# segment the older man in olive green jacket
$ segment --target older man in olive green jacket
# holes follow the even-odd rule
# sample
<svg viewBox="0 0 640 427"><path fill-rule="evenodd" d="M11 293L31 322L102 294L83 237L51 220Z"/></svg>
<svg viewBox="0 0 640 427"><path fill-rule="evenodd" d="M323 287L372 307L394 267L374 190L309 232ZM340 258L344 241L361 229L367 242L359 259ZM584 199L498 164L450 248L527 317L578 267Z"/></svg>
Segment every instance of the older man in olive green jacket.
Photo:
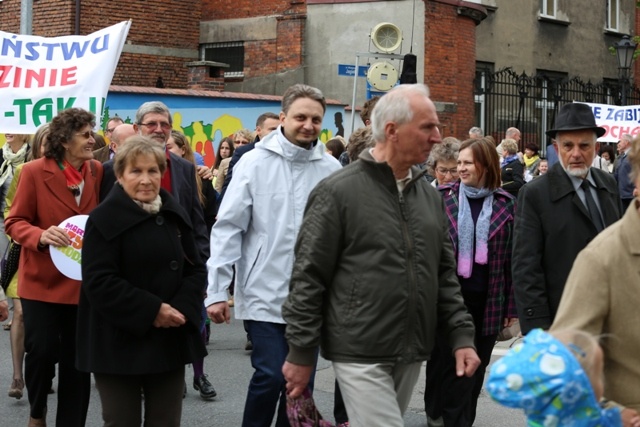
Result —
<svg viewBox="0 0 640 427"><path fill-rule="evenodd" d="M424 85L404 85L392 90L377 103L372 116L372 131L376 147L362 153L359 160L321 182L310 195L295 250L296 257L288 297L283 308L289 352L283 371L291 398L301 394L309 379L318 346L324 357L332 361L352 427L378 425L389 427L403 426L402 415L408 405L422 363L430 357L437 326L447 336L456 356L458 376L472 375L479 363L473 344L474 325L461 296L442 198L422 176L420 169L412 165L424 162L432 146L440 141L437 113Z"/></svg>

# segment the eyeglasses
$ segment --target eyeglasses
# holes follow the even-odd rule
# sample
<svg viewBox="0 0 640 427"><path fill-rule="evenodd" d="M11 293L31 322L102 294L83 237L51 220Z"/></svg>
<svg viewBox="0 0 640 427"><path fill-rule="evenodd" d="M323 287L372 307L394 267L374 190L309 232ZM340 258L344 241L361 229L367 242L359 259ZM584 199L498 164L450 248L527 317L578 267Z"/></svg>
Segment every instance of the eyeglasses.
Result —
<svg viewBox="0 0 640 427"><path fill-rule="evenodd" d="M449 173L453 176L457 176L458 174L457 168L448 169L444 168L436 168L436 171L440 174L444 176L446 176L448 172Z"/></svg>
<svg viewBox="0 0 640 427"><path fill-rule="evenodd" d="M234 141L234 144L237 145L245 145L249 143L249 141L245 140L238 140Z"/></svg>
<svg viewBox="0 0 640 427"><path fill-rule="evenodd" d="M87 132L77 133L75 135L81 136L86 139L90 139L89 138L94 136L96 134L92 131L85 131Z"/></svg>
<svg viewBox="0 0 640 427"><path fill-rule="evenodd" d="M153 130L160 126L162 130L166 131L171 129L172 127L170 123L166 122L148 122L146 123L139 123L139 125L144 126L149 130Z"/></svg>

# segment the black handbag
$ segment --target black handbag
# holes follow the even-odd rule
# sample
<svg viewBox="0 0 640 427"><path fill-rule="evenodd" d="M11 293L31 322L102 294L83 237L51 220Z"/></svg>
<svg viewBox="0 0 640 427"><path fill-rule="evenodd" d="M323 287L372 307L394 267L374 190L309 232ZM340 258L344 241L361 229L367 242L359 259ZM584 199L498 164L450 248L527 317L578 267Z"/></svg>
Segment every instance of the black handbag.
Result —
<svg viewBox="0 0 640 427"><path fill-rule="evenodd" d="M14 242L11 242L5 253L4 257L0 263L0 284L5 292L18 269L21 249L21 245Z"/></svg>

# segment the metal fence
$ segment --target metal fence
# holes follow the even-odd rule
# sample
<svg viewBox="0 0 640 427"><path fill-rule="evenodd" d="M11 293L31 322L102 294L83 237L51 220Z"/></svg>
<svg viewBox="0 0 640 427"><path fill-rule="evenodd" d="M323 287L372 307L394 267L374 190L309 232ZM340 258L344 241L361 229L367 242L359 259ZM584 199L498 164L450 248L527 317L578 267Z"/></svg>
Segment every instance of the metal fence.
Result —
<svg viewBox="0 0 640 427"><path fill-rule="evenodd" d="M621 105L621 84L617 81L608 81L604 80L600 83L584 82L578 77L570 78L556 74L540 73L530 76L525 73L517 74L509 67L493 73L480 70L476 73L475 89L476 121L485 131L485 135L492 135L498 143L504 136L505 129L515 127L521 131L522 137L521 144L531 141L537 142L540 147L541 154L546 154L546 146L551 142L544 132L553 126L556 113L562 105L574 101L615 105ZM631 86L627 93L627 104L632 105L640 104L640 92L637 87Z"/></svg>

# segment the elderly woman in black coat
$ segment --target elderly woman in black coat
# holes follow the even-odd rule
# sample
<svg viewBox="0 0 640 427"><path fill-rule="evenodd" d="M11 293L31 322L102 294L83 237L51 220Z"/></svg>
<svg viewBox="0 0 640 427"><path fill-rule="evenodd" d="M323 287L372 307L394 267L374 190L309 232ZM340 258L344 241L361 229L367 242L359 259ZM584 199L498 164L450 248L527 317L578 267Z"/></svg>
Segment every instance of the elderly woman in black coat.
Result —
<svg viewBox="0 0 640 427"><path fill-rule="evenodd" d="M82 371L93 372L101 400L104 425L141 425L141 388L144 394L144 425L180 426L185 365L205 355L206 351L199 333L203 293L202 284L206 282L206 269L198 254L189 217L170 194L161 188L161 178L166 168L166 153L148 137L136 136L127 141L115 157L114 170L118 183L105 199L89 216L83 245L82 264L83 279L79 306L77 366Z"/></svg>

